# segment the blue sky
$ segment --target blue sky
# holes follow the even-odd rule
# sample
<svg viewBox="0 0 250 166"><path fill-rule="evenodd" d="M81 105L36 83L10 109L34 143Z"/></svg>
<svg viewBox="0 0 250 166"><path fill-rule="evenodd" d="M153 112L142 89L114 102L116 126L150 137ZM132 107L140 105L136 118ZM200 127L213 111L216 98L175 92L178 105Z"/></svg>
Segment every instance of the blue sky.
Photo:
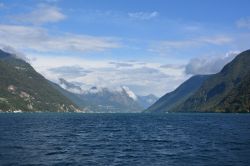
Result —
<svg viewBox="0 0 250 166"><path fill-rule="evenodd" d="M189 77L196 74L209 74L218 72L224 65L234 58L237 53L249 48L250 42L250 14L249 10L250 2L246 0L186 0L128 0L124 1L120 0L30 0L23 1L19 0L0 0L0 45L2 49L15 51L26 57L36 70L52 81L56 82L62 77L69 81L81 84L84 89L94 86L116 87L126 85L136 93L142 95L152 93L159 96L172 90ZM75 77L70 77L68 72L63 73L64 69L69 69ZM80 73L77 77L76 73Z"/></svg>

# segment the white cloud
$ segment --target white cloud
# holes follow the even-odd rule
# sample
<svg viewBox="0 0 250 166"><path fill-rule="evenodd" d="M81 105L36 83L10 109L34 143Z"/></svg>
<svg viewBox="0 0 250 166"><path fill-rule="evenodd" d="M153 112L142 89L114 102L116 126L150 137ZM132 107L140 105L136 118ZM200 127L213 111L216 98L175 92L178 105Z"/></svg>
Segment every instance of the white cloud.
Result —
<svg viewBox="0 0 250 166"><path fill-rule="evenodd" d="M198 38L196 41L198 45L199 42L204 43L205 43L217 45L221 45L229 43L233 41L233 39L231 37L222 35L217 35L219 36L208 37L204 37Z"/></svg>
<svg viewBox="0 0 250 166"><path fill-rule="evenodd" d="M27 49L35 51L44 52L49 51L53 52L60 51L77 51L81 52L92 51L104 51L108 49L117 48L121 46L116 39L112 38L98 37L82 35L67 34L53 35L49 34L46 29L41 28L24 26L6 25L0 25L0 45L10 45L18 49Z"/></svg>
<svg viewBox="0 0 250 166"><path fill-rule="evenodd" d="M154 18L158 16L160 14L156 11L152 11L154 12L138 12L128 13L128 16L133 19L145 20L149 20Z"/></svg>
<svg viewBox="0 0 250 166"><path fill-rule="evenodd" d="M35 55L34 54L35 60L30 62L35 68L38 71L42 74L47 78L53 81L58 81L58 78L63 78L71 82L82 82L82 89L87 89L93 86L115 88L122 86L126 86L133 90L137 94L142 95L146 95L152 93L156 95L160 96L174 89L188 77L185 73L185 67L181 65L178 69L175 65L172 69L171 65L167 68L160 68L161 64L153 63L143 63L127 61L122 62L120 61L112 61L98 60L90 60L81 58L73 57L52 56L46 57ZM71 72L75 71L73 77L67 72L62 71L70 66ZM130 66L122 67L117 67L116 64L122 64L131 64ZM54 68L54 71L51 71L50 68ZM77 66L77 68L73 67L71 66ZM60 69L58 73L57 68ZM32 56L30 59L34 59Z"/></svg>
<svg viewBox="0 0 250 166"><path fill-rule="evenodd" d="M26 56L26 55L18 51L12 47L11 46L5 45L0 44L0 49L1 49L6 52L10 53L16 56L17 58L22 59L28 62L29 60Z"/></svg>
<svg viewBox="0 0 250 166"><path fill-rule="evenodd" d="M219 35L221 36L205 37L201 37L193 39L188 40L170 41L164 41L160 42L160 46L161 45L168 48L175 48L192 47L197 46L205 44L209 44L220 45L231 42L232 40L233 39L227 36L225 36Z"/></svg>
<svg viewBox="0 0 250 166"><path fill-rule="evenodd" d="M49 70L49 71L59 75L59 76L64 77L70 78L83 77L92 72L92 71L84 69L83 67L77 66L62 66L60 67L55 67L47 69Z"/></svg>
<svg viewBox="0 0 250 166"><path fill-rule="evenodd" d="M121 62L111 62L109 63L113 65L117 68L130 67L134 66L133 65L133 63L131 63L125 62L127 63Z"/></svg>
<svg viewBox="0 0 250 166"><path fill-rule="evenodd" d="M223 35L215 35L217 36L212 36L210 37L206 36L189 39L181 40L173 40L159 41L154 43L149 50L149 51L158 53L160 55L167 55L172 53L173 52L181 51L184 50L197 48L207 46L219 46L231 43L232 41L233 43L233 38Z"/></svg>
<svg viewBox="0 0 250 166"><path fill-rule="evenodd" d="M52 6L41 4L43 5L40 5L35 9L31 12L26 14L22 14L14 16L12 16L10 17L16 21L23 23L29 23L37 25L41 25L41 24L57 22L64 20L66 17L60 10L59 8Z"/></svg>
<svg viewBox="0 0 250 166"><path fill-rule="evenodd" d="M182 65L176 64L163 64L165 65L161 65L160 68L171 69L178 69L184 67L184 65L180 64Z"/></svg>
<svg viewBox="0 0 250 166"><path fill-rule="evenodd" d="M234 59L239 52L237 51L231 51L226 54L227 55L221 56L216 56L202 57L191 59L189 63L186 65L186 69L185 69L187 74L197 75L198 74L213 74L218 72L228 63Z"/></svg>
<svg viewBox="0 0 250 166"><path fill-rule="evenodd" d="M245 17L247 18L242 18L237 21L236 24L239 28L250 28L250 17Z"/></svg>

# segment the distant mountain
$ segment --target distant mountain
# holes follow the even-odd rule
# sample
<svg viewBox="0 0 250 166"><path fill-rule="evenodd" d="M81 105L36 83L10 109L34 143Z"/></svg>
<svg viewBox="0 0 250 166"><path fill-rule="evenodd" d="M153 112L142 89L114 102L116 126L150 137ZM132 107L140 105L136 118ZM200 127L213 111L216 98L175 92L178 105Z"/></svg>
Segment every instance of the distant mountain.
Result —
<svg viewBox="0 0 250 166"><path fill-rule="evenodd" d="M179 87L172 92L166 94L162 97L155 103L145 110L145 112L154 113L160 113L167 112L176 107L197 91L202 84L209 76L205 75L198 75L190 78L179 86Z"/></svg>
<svg viewBox="0 0 250 166"><path fill-rule="evenodd" d="M139 105L143 107L145 109L152 105L153 104L158 100L158 97L154 96L156 95L150 94L146 96L138 96L138 101L137 101Z"/></svg>
<svg viewBox="0 0 250 166"><path fill-rule="evenodd" d="M195 85L191 83L191 86L187 86L188 81L189 82L198 77L196 76L191 78L174 91L167 94L158 101L148 109L145 111L154 113L159 112L167 112L165 111L173 112L250 112L250 50L246 51L241 53L232 61L225 66L219 73L206 76ZM185 93L178 93L179 90L184 91L188 91Z"/></svg>
<svg viewBox="0 0 250 166"><path fill-rule="evenodd" d="M103 113L126 113L130 112L131 113L140 112L144 109L143 108L138 102L139 98L127 87L123 86L118 89L111 89L99 87L94 86L87 90L83 90L78 86L61 78L60 81L60 86L64 88L67 91L62 93L69 98L76 104L81 108L84 108L86 112Z"/></svg>
<svg viewBox="0 0 250 166"><path fill-rule="evenodd" d="M79 111L78 107L63 95L52 87L50 83L43 76L38 73L32 68L30 64L19 58L15 55L0 50L0 112L22 112L42 111L65 112L72 112Z"/></svg>
<svg viewBox="0 0 250 166"><path fill-rule="evenodd" d="M241 53L232 61L223 68L219 73L212 75L206 80L195 94L190 97L177 108L172 111L178 111L185 112L183 111L196 112L249 112L250 108L249 92L250 62L250 50Z"/></svg>

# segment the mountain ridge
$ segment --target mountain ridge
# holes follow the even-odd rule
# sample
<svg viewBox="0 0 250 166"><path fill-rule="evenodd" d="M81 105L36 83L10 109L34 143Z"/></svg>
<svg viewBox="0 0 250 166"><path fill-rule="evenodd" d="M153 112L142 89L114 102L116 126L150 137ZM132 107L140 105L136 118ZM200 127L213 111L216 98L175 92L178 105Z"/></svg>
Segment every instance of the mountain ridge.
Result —
<svg viewBox="0 0 250 166"><path fill-rule="evenodd" d="M0 49L0 108L1 112L16 112L14 111L22 112L20 111L27 112L47 111L52 112L76 112L81 111L72 102L60 93L53 88L43 76L36 72L30 64L13 54L8 53Z"/></svg>
<svg viewBox="0 0 250 166"><path fill-rule="evenodd" d="M194 93L209 76L207 75L195 75L197 76L193 76L184 82L178 87L173 91L166 94L157 101L147 109L143 112L153 112L158 113L167 112L174 108L174 107L178 106L178 104L185 100Z"/></svg>
<svg viewBox="0 0 250 166"><path fill-rule="evenodd" d="M230 62L223 67L221 71L215 74L209 75L207 79L200 85L200 87L184 100L180 99L178 104L173 107L172 108L170 103L164 106L165 111L161 112L250 112L250 91L249 93L250 85L250 64L249 66L250 58L250 50L247 50L237 55L231 62ZM147 111L147 112L157 113L157 108ZM177 88L177 89L184 85L185 85L185 81L181 86ZM150 108L155 108L153 104ZM159 103L159 100L155 103ZM164 98L159 99L164 100ZM165 95L173 93L173 92Z"/></svg>
<svg viewBox="0 0 250 166"><path fill-rule="evenodd" d="M250 58L250 50L246 50L238 55L236 58L226 65L223 68L220 72L212 75L210 77L200 88L194 95L187 100L178 108L174 111L179 111L184 112L182 111L195 112L234 112L236 111L232 109L225 111L225 109L221 107L222 108L218 109L218 106L223 99L228 97L228 94L239 85L240 85L243 79L250 74L250 64L249 66Z"/></svg>
<svg viewBox="0 0 250 166"><path fill-rule="evenodd" d="M81 87L76 85L73 83L66 80L62 78L59 78L59 84L63 89L67 91L68 92L62 92L73 101L80 107L86 107L89 111L90 112L102 112L106 113L109 112L126 113L124 112L131 113L140 112L151 104L156 101L156 97L152 95L146 96L138 96L126 86L122 86L118 88L114 88L112 89L105 87L100 87L94 86L86 90L81 89Z"/></svg>

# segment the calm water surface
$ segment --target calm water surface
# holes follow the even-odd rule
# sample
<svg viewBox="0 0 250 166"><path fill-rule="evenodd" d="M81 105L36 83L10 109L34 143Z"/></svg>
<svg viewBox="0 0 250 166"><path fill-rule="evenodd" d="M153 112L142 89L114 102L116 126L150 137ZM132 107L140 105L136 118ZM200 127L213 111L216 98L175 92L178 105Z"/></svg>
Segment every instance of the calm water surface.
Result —
<svg viewBox="0 0 250 166"><path fill-rule="evenodd" d="M178 166L195 165L205 165L250 166L250 114L173 114L159 115L137 114L88 114L66 113L38 113L6 114L2 113L0 116L0 165L101 165L127 165L132 166L141 165L145 166L170 165Z"/></svg>

